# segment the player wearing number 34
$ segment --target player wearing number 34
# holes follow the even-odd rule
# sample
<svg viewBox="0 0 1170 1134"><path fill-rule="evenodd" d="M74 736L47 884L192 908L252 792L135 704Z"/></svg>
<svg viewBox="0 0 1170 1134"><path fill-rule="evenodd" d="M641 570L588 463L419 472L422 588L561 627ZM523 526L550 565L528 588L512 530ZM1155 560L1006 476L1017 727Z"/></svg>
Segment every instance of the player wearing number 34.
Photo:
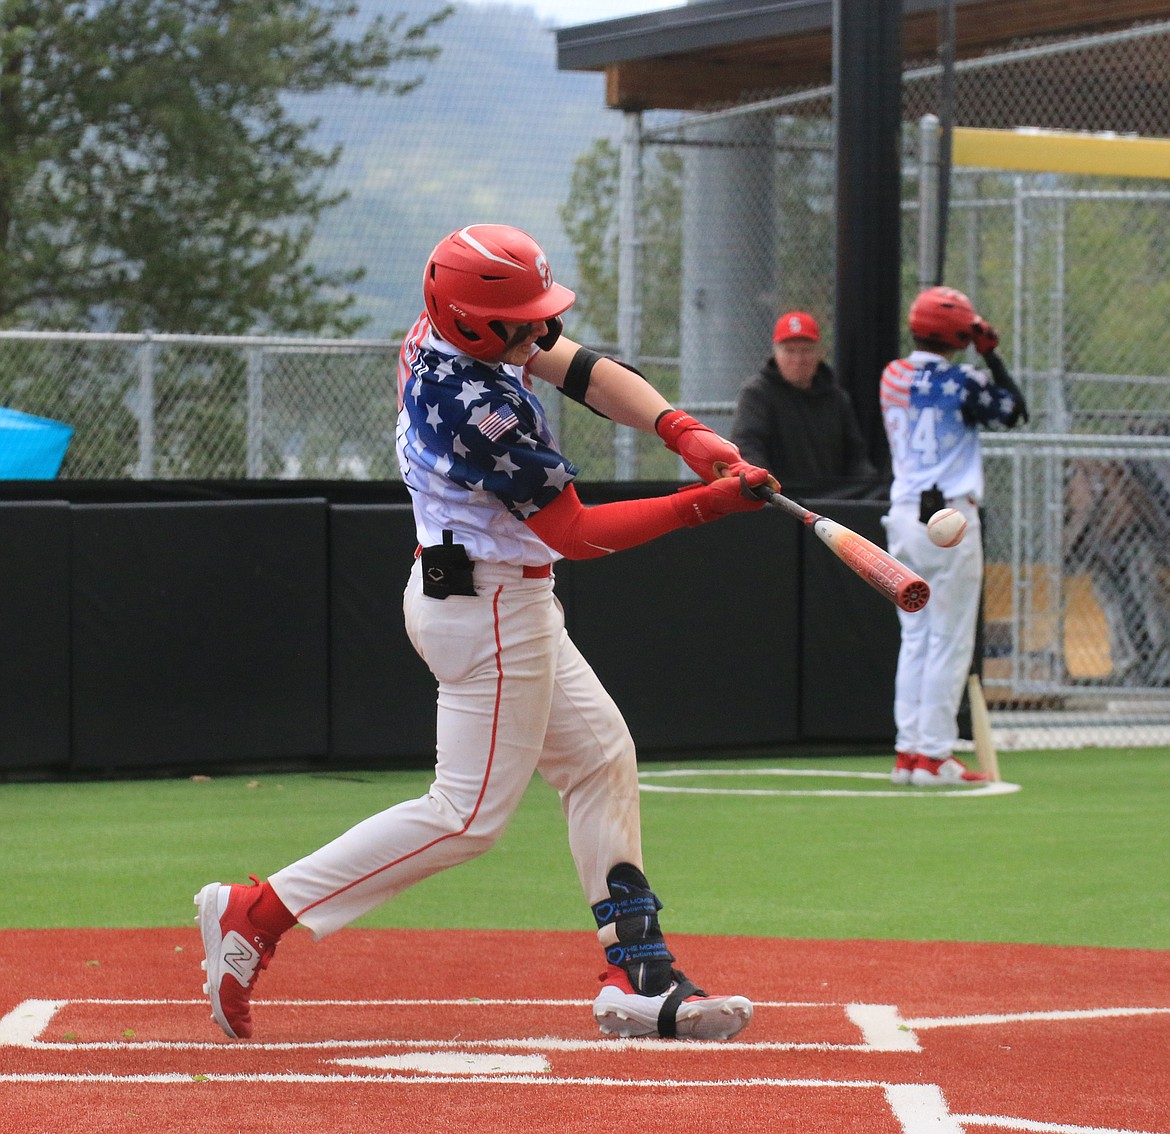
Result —
<svg viewBox="0 0 1170 1134"><path fill-rule="evenodd" d="M561 317L576 296L555 281L540 246L527 234L509 226L477 223L450 234L435 246L421 280L425 310L403 341L398 368L397 456L412 501L418 545L403 600L407 634L438 682L435 778L426 795L388 807L254 886L209 883L196 895L213 1020L232 1038L252 1036L251 994L281 935L298 922L321 939L429 876L485 853L500 838L536 772L559 793L567 822L569 847L596 928L605 968L592 1010L603 1033L705 1040L727 1039L748 1024L754 1007L743 995L706 995L676 967L657 918L661 906L644 872L640 834L638 777L633 739L615 703L569 637L552 585L556 560L603 557L678 529L764 506L746 489L778 485L765 469L748 464L733 445L673 406L636 372L563 336ZM584 507L573 487L577 469L555 442L534 379L624 426L657 435L701 480L670 495ZM500 909L522 909L538 900L542 862L531 861L532 889L497 895ZM403 979L402 995L411 996L411 971L427 957L387 958ZM537 933L530 948L547 948Z"/></svg>
<svg viewBox="0 0 1170 1134"><path fill-rule="evenodd" d="M1026 402L997 353L998 335L961 291L941 286L924 290L910 307L908 323L916 347L908 357L892 361L881 375L880 402L891 454L893 476L888 514L884 517L889 552L929 582L932 601L919 613L898 612L901 636L895 681L895 764L890 778L894 783L927 786L978 781L986 778L954 757L959 705L972 658L983 572L979 508L985 491L979 428L1010 428L1027 419ZM967 519L967 536L954 546L940 548L928 537L927 522L941 508L954 508ZM953 359L971 345L982 356L991 374Z"/></svg>

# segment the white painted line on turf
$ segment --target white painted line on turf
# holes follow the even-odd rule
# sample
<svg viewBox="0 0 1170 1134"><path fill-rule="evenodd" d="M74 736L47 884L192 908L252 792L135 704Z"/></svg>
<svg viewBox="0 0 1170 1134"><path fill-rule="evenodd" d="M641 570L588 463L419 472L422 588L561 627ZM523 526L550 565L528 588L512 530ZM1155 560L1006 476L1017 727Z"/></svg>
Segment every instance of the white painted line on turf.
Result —
<svg viewBox="0 0 1170 1134"><path fill-rule="evenodd" d="M1147 1130L1141 1131L1125 1128L1099 1127L1060 1123L1053 1123L999 1116L959 1114L954 1116L964 1129L979 1127L1002 1130L1036 1132L1036 1134L1160 1134L1160 1132Z"/></svg>
<svg viewBox="0 0 1170 1134"><path fill-rule="evenodd" d="M22 1002L0 1019L0 1047L7 1046L25 1047L32 1045L43 1032L57 1011L69 1001L62 1000L30 999Z"/></svg>
<svg viewBox="0 0 1170 1134"><path fill-rule="evenodd" d="M642 1088L744 1089L753 1088L880 1089L906 1134L963 1134L973 1127L1046 1134L1166 1134L1170 1132L1043 1122L995 1115L949 1114L938 1086L862 1080L752 1078L707 1080L543 1076L511 1073L499 1075L473 1074L460 1078L460 1083L569 1087L617 1087L627 1092ZM437 1074L208 1073L196 1072L166 1072L147 1074L76 1073L22 1073L0 1074L0 1083L94 1085L139 1085L268 1083L302 1085L347 1085L450 1084L451 1075Z"/></svg>
<svg viewBox="0 0 1170 1134"><path fill-rule="evenodd" d="M887 1086L884 1091L894 1117L901 1123L904 1134L965 1134L964 1128L948 1108L940 1088L932 1084L900 1084Z"/></svg>
<svg viewBox="0 0 1170 1134"><path fill-rule="evenodd" d="M267 1073L164 1072L147 1074L26 1073L0 1074L0 1083L123 1083L158 1084L200 1082L219 1083L262 1082L304 1084L322 1083L349 1084L450 1083L450 1076L439 1075L294 1073L290 1072ZM791 1079L758 1077L708 1080L698 1079L641 1079L588 1076L540 1076L521 1074L507 1074L499 1076L469 1076L459 1082L502 1083L533 1085L611 1087L633 1090L641 1087L656 1088L740 1088L747 1087L887 1089L895 1084L865 1080Z"/></svg>
<svg viewBox="0 0 1170 1134"><path fill-rule="evenodd" d="M669 785L643 782L652 779L691 777L782 776L789 777L838 778L889 781L889 773L815 769L708 769L672 769L639 771L640 791L650 793L750 796L798 796L892 798L983 797L1010 794L1021 790L1020 785L1003 781L988 782L975 787L889 787L879 790L847 789L815 789L723 788Z"/></svg>
<svg viewBox="0 0 1170 1134"><path fill-rule="evenodd" d="M1126 1017L1165 1014L1170 1013L1170 1007L1117 1007L1113 1008L1069 1010L1035 1011L1030 1012L913 1019L903 1021L905 1026L920 1030L949 1027L982 1026L1021 1022L1039 1022L1085 1020L1118 1017Z"/></svg>
<svg viewBox="0 0 1170 1134"><path fill-rule="evenodd" d="M821 1052L873 1053L876 1049L864 1043L857 1044L818 1042L758 1042L649 1039L615 1037L592 1040L569 1040L545 1037L503 1037L481 1040L444 1040L376 1037L367 1039L269 1043L248 1042L242 1046L229 1040L210 1042L159 1041L141 1040L128 1041L59 1042L41 1041L20 1045L40 1051L94 1052L99 1051L215 1051L246 1050L250 1052L277 1052L382 1048L416 1048L421 1041L436 1047L534 1050L565 1053L583 1052L598 1053L627 1052L677 1053L734 1052Z"/></svg>
<svg viewBox="0 0 1170 1134"><path fill-rule="evenodd" d="M861 1029L864 1043L869 1050L887 1052L907 1051L918 1052L922 1050L913 1031L908 1028L895 1006L871 1004L848 1004L846 1008L846 1016Z"/></svg>
<svg viewBox="0 0 1170 1134"><path fill-rule="evenodd" d="M603 1038L584 1040L521 1037L474 1040L420 1040L416 1037L307 1041L246 1044L249 1051L284 1051L366 1049L372 1047L417 1048L421 1042L440 1048L513 1048L564 1052L665 1051L883 1052L920 1050L893 1006L824 1002L755 1001L756 1010L793 1008L840 1009L862 1034L860 1043L672 1040L657 1038ZM67 1000L29 999L20 1004L0 1020L0 1045L50 1051L127 1051L132 1050L223 1051L237 1046L229 1041L127 1041L40 1040L57 1012L72 1005L109 1005L121 1007L188 1006L207 1007L206 999L75 998ZM587 1007L592 1001L576 999L423 999L323 1000L254 1000L253 1007L468 1007Z"/></svg>
<svg viewBox="0 0 1170 1134"><path fill-rule="evenodd" d="M409 1070L450 1076L543 1073L551 1072L551 1066L544 1056L530 1056L499 1054L478 1054L462 1051L446 1051L424 1052L419 1051L403 1055L387 1055L371 1057L333 1059L328 1061L339 1065L352 1066L375 1070Z"/></svg>

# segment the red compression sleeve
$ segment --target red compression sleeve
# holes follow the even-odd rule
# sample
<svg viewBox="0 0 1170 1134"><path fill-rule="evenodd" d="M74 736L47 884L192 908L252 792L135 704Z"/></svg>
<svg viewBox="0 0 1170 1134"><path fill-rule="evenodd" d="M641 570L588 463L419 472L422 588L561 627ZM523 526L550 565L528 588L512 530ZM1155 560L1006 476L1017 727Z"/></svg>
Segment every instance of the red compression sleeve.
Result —
<svg viewBox="0 0 1170 1134"><path fill-rule="evenodd" d="M685 492L676 495L614 502L586 508L580 501L574 486L569 483L554 500L524 522L547 545L569 559L586 559L599 557L643 543L685 526L696 526L705 519L691 507Z"/></svg>

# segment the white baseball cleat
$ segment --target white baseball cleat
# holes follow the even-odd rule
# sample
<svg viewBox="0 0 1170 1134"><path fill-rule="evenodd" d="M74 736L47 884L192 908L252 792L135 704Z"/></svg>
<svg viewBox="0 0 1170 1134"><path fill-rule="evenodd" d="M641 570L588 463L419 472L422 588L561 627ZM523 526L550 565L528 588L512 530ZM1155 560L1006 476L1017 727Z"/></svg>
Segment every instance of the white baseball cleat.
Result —
<svg viewBox="0 0 1170 1134"><path fill-rule="evenodd" d="M754 1009L750 1000L742 996L708 996L677 970L673 971L674 980L667 990L656 996L640 995L634 991L624 970L611 964L602 975L603 986L593 1002L593 1013L602 1033L626 1038L650 1036L697 1040L727 1040L740 1032L751 1020Z"/></svg>

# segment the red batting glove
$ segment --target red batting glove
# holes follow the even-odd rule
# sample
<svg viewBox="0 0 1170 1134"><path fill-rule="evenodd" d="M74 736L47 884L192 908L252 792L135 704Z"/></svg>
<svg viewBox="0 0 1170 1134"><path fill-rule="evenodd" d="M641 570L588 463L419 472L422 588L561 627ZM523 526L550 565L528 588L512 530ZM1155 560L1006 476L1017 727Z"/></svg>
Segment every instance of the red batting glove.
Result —
<svg viewBox="0 0 1170 1134"><path fill-rule="evenodd" d="M766 470L756 468L755 473L763 475L754 478L745 472L736 477L722 477L709 484L691 485L679 490L677 498L683 509L681 515L686 526L698 526L734 512L756 511L764 507L765 501L750 494L750 489L759 487L769 478Z"/></svg>
<svg viewBox="0 0 1170 1134"><path fill-rule="evenodd" d="M655 424L656 431L668 449L680 456L690 469L705 482L711 482L724 474L717 466L728 468L737 464L744 466L743 471L752 466L745 466L737 447L683 411L673 410L661 415Z"/></svg>
<svg viewBox="0 0 1170 1134"><path fill-rule="evenodd" d="M977 352L981 355L986 355L997 347L999 342L999 337L995 328L979 316L978 315L972 325L973 336L972 341Z"/></svg>
<svg viewBox="0 0 1170 1134"><path fill-rule="evenodd" d="M779 492L781 487L777 479L765 469L755 466L741 458L725 467L720 466L720 470L725 477L738 477L742 475L747 476L746 484L749 489L765 485L775 492Z"/></svg>

